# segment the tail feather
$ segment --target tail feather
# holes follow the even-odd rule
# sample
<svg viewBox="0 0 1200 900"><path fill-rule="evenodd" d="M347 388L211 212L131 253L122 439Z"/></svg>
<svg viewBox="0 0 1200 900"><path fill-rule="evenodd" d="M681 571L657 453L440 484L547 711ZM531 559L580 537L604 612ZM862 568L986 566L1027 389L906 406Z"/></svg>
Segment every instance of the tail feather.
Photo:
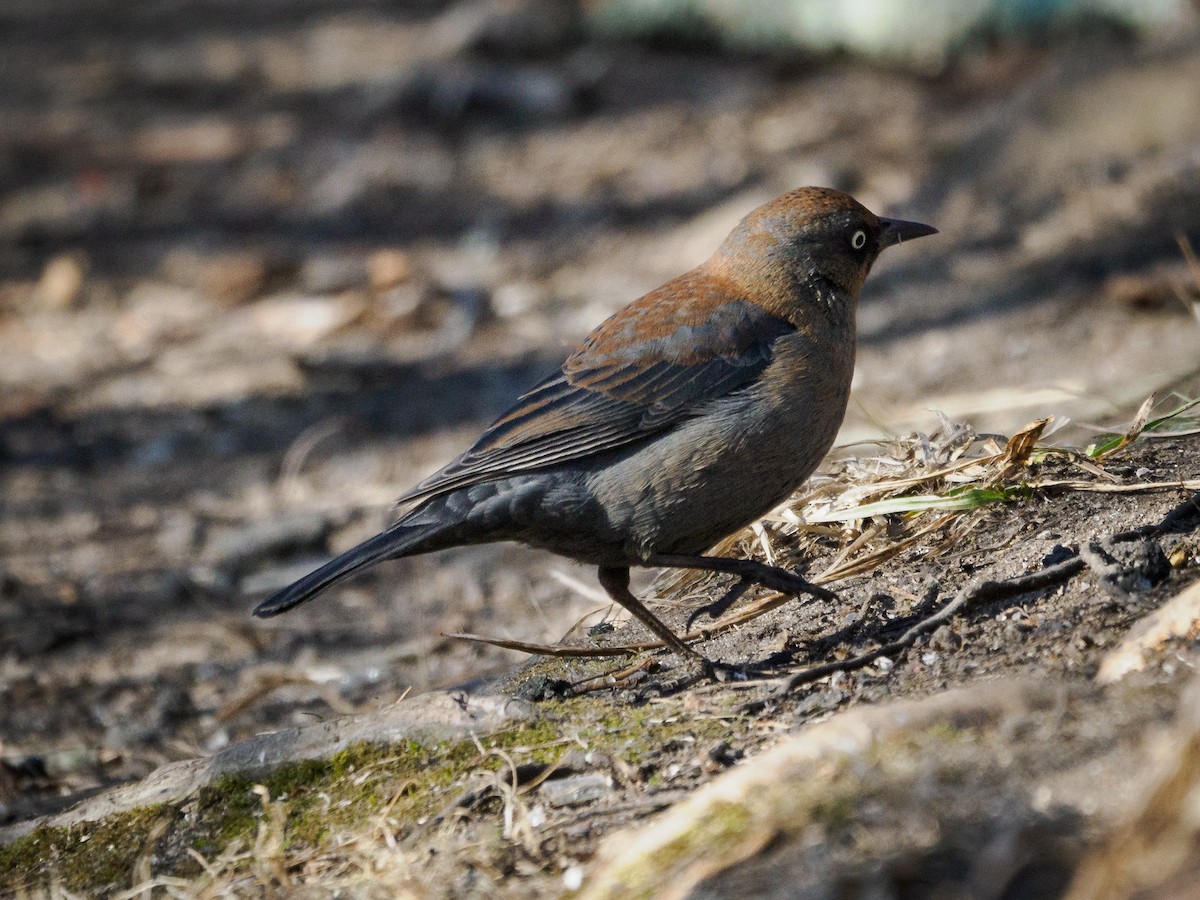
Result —
<svg viewBox="0 0 1200 900"><path fill-rule="evenodd" d="M265 599L254 610L254 615L262 618L271 617L287 611L313 598L337 582L354 573L384 560L401 556L413 551L430 533L431 529L398 524L345 552L296 582Z"/></svg>

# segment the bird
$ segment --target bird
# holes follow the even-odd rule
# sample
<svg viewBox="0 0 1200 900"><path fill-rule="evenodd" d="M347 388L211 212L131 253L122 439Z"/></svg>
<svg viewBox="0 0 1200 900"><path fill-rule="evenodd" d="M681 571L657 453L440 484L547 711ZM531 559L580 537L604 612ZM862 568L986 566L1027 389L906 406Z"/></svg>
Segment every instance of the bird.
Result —
<svg viewBox="0 0 1200 900"><path fill-rule="evenodd" d="M720 572L785 593L831 599L835 595L782 568L747 559L705 555L720 540L754 522L788 498L813 472L832 445L846 411L854 367L856 307L861 287L882 250L938 231L925 223L878 217L846 193L829 188L802 186L749 211L707 261L626 305L593 330L557 371L527 391L462 454L400 496L395 523L259 603L253 614L262 618L292 610L347 577L379 562L470 544L510 541L545 549L597 568L600 585L679 657L688 669L712 675L714 665L644 605L630 590L630 567L670 567Z"/></svg>

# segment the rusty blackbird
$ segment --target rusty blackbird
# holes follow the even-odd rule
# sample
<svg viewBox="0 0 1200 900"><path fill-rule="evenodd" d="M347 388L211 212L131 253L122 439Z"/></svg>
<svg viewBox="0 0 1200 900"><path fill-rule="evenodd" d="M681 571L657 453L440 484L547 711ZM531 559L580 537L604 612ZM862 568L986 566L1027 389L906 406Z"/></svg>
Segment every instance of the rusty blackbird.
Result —
<svg viewBox="0 0 1200 900"><path fill-rule="evenodd" d="M597 566L602 587L693 667L710 665L639 601L629 589L630 566L695 568L728 573L782 592L832 596L789 571L750 560L705 556L704 551L781 503L810 475L831 446L845 413L854 365L856 304L860 289L881 250L937 231L928 225L878 217L847 195L831 189L807 187L791 191L749 213L706 262L627 305L594 330L558 371L527 392L463 454L401 496L402 513L394 525L263 601L254 611L263 618L287 611L355 572L384 560L482 542L518 541Z"/></svg>

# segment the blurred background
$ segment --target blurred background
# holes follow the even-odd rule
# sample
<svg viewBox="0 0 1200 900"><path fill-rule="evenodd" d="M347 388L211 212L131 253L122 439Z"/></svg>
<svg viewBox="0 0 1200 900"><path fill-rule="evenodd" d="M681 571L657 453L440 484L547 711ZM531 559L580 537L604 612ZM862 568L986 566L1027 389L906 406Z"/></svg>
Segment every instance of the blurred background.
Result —
<svg viewBox="0 0 1200 900"><path fill-rule="evenodd" d="M442 638L453 630L552 642L602 602L590 570L513 546L475 548L390 564L294 614L264 623L248 617L254 601L384 525L392 498L452 457L607 314L705 258L744 213L775 195L806 183L847 189L876 212L934 223L942 235L885 256L863 295L859 370L843 443L937 428L937 414L1004 432L1045 414L1070 419L1076 438L1128 416L1150 392L1200 394L1200 264L1200 189L1200 13L1188 1L640 0L196 0L3 0L0 28L0 824L260 731L392 702L404 692L459 684L507 670L520 656Z"/></svg>

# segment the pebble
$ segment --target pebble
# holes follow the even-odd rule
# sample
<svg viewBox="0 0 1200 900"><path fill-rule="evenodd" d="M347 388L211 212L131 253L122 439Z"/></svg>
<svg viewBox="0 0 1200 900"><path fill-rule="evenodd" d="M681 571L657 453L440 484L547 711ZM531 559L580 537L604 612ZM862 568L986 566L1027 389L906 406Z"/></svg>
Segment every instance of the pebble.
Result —
<svg viewBox="0 0 1200 900"><path fill-rule="evenodd" d="M579 805L601 799L614 791L611 776L595 773L550 780L543 783L538 790L544 801L551 807L559 807Z"/></svg>

